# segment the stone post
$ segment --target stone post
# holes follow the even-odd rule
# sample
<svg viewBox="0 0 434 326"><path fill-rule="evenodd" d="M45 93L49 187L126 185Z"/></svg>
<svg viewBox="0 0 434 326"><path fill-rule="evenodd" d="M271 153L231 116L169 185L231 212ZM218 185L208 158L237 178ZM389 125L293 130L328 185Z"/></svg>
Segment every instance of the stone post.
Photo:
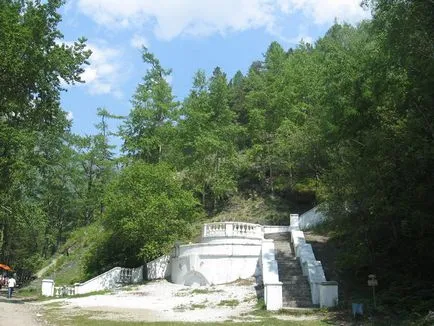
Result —
<svg viewBox="0 0 434 326"><path fill-rule="evenodd" d="M337 306L338 302L338 283L334 281L329 281L325 282L321 282L319 287L320 289L320 306L321 308L326 307L333 307Z"/></svg>
<svg viewBox="0 0 434 326"><path fill-rule="evenodd" d="M225 226L225 236L228 237L232 237L233 235L233 223L226 223Z"/></svg>
<svg viewBox="0 0 434 326"><path fill-rule="evenodd" d="M45 296L50 297L54 296L54 281L50 279L43 279L42 282L42 295Z"/></svg>
<svg viewBox="0 0 434 326"><path fill-rule="evenodd" d="M81 283L74 283L74 294L76 295L81 294L80 291L80 289Z"/></svg>
<svg viewBox="0 0 434 326"><path fill-rule="evenodd" d="M283 305L282 292L282 282L277 282L273 283L270 283L264 284L264 296L266 303L266 309L272 311L276 311L282 309Z"/></svg>
<svg viewBox="0 0 434 326"><path fill-rule="evenodd" d="M290 214L290 225L292 230L299 230L299 214Z"/></svg>

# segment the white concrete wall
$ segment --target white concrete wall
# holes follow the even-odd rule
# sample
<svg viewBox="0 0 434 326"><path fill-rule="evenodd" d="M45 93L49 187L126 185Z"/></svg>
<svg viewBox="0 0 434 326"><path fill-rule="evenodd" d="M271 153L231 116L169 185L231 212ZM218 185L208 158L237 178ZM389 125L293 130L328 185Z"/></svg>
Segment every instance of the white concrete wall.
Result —
<svg viewBox="0 0 434 326"><path fill-rule="evenodd" d="M132 269L132 275L131 282L134 284L138 284L143 282L143 278L144 276L143 272L144 266L139 266L141 267L133 268Z"/></svg>
<svg viewBox="0 0 434 326"><path fill-rule="evenodd" d="M178 284L191 284L196 283L200 285L229 283L237 280L251 277L255 275L257 271L258 260L261 249L260 241L255 244L251 243L233 243L231 239L227 239L227 243L204 243L185 245L179 246L175 251L177 256L171 258L171 281Z"/></svg>
<svg viewBox="0 0 434 326"><path fill-rule="evenodd" d="M303 223L300 223L297 215L291 215L291 226L293 229L291 232L291 239L296 255L299 259L302 268L303 274L308 277L311 291L311 299L313 304L317 305L321 305L321 290L324 293L323 304L326 305L332 302L337 302L337 283L333 283L336 288L324 289L322 290L321 286L326 280L323 268L321 262L316 260L311 245L306 243L306 240L303 231L298 230L298 227L302 227ZM333 296L336 291L336 297Z"/></svg>
<svg viewBox="0 0 434 326"><path fill-rule="evenodd" d="M298 256L299 258L299 247L305 244L306 242L303 231L300 231L294 230L292 231L291 232L291 240L293 244L294 250L297 258Z"/></svg>
<svg viewBox="0 0 434 326"><path fill-rule="evenodd" d="M291 227L289 226L277 226L265 225L264 227L263 225L263 230L264 234L268 234L279 233L289 232L291 231Z"/></svg>
<svg viewBox="0 0 434 326"><path fill-rule="evenodd" d="M318 207L315 207L299 216L299 226L300 230L306 230L311 228L323 222L326 218L324 214L318 210Z"/></svg>
<svg viewBox="0 0 434 326"><path fill-rule="evenodd" d="M263 283L274 283L279 281L278 272L277 262L275 259L275 252L274 241L270 239L264 239L262 243L261 250L261 264Z"/></svg>
<svg viewBox="0 0 434 326"><path fill-rule="evenodd" d="M281 309L283 305L282 290L282 282L279 281L278 270L278 265L275 259L275 249L273 240L265 239L262 242L262 248L261 253L260 262L262 273L262 277L264 288L264 299L266 306L267 310L275 311Z"/></svg>
<svg viewBox="0 0 434 326"><path fill-rule="evenodd" d="M82 294L99 291L105 290L109 289L114 288L120 277L121 267L116 267L94 278L82 283L75 285L75 294Z"/></svg>
<svg viewBox="0 0 434 326"><path fill-rule="evenodd" d="M326 281L326 280L322 266L321 262L319 261L310 261L304 264L308 265L307 266L308 276L307 274L310 285L311 291L312 303L316 305L320 304L320 285L321 283Z"/></svg>
<svg viewBox="0 0 434 326"><path fill-rule="evenodd" d="M298 248L298 256L300 260L301 268L302 266L303 275L306 276L308 275L307 263L309 262L316 261L316 259L311 245L304 243L306 244L299 245Z"/></svg>
<svg viewBox="0 0 434 326"><path fill-rule="evenodd" d="M245 243L233 242L232 239L227 239L226 242L213 243L203 243L184 245L179 246L178 256L198 255L203 256L254 256L258 257L261 249L261 241L257 241L253 243L246 241Z"/></svg>
<svg viewBox="0 0 434 326"><path fill-rule="evenodd" d="M85 282L81 283L75 283L73 287L66 287L64 286L56 288L53 280L42 280L42 295L46 296L61 295L72 295L83 294L111 289L115 287L118 283L120 279L122 268L120 267L116 267ZM131 284L143 283L143 266L135 268L128 268L131 272Z"/></svg>
<svg viewBox="0 0 434 326"><path fill-rule="evenodd" d="M169 255L165 255L158 258L148 263L147 264L147 280L151 280L167 278L170 277L171 270L170 261L170 257Z"/></svg>

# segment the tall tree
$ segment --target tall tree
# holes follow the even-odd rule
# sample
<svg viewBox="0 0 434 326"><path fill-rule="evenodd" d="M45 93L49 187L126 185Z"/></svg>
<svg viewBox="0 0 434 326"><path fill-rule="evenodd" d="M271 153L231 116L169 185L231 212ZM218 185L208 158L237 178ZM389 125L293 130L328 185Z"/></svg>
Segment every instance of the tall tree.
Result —
<svg viewBox="0 0 434 326"><path fill-rule="evenodd" d="M123 169L111 183L105 198L106 206L103 223L107 232L101 236L100 242L96 244L94 250L87 260L88 269L99 272L115 266L136 266L168 253L176 241L188 239L192 235L193 225L200 216L200 212L197 201L190 192L183 189L181 183L174 170L164 163L154 164L146 164L142 162L135 162Z"/></svg>
<svg viewBox="0 0 434 326"><path fill-rule="evenodd" d="M174 134L175 130L174 125L178 118L178 104L174 99L171 87L167 80L171 73L171 70L163 68L157 58L144 47L143 50L143 61L150 66L143 79L143 83L138 85L132 101L133 109L121 128L120 134L124 141L123 147L123 151L130 156L142 159L147 162L152 163L158 163L170 157L171 142L174 138Z"/></svg>
<svg viewBox="0 0 434 326"><path fill-rule="evenodd" d="M61 44L62 35L57 26L61 19L57 11L62 4L60 0L36 1L24 1L2 0L0 4L0 164L0 259L6 259L11 263L17 262L19 269L23 259L38 251L40 247L29 243L26 253L15 249L16 235L24 235L32 230L38 234L35 228L42 229L46 219L46 214L34 197L35 192L31 191L37 182L41 169L52 162L43 160L47 151L40 150L46 137L54 139L63 135L68 126L64 112L60 109L59 98L62 90L61 81L68 83L81 82L80 75L83 71L83 67L91 52L85 50L85 39L81 38L72 45Z"/></svg>
<svg viewBox="0 0 434 326"><path fill-rule="evenodd" d="M184 104L183 114L184 118L180 124L180 131L181 139L186 139L188 146L185 151L187 165L185 167L187 181L194 190L202 196L202 203L211 210L215 207L217 200L223 198L236 190L236 170L235 166L236 152L235 140L239 130L236 124L236 116L229 106L229 93L226 75L217 67L214 71L212 76L207 83L204 73L200 71L195 75L194 87ZM209 197L209 201L205 200Z"/></svg>

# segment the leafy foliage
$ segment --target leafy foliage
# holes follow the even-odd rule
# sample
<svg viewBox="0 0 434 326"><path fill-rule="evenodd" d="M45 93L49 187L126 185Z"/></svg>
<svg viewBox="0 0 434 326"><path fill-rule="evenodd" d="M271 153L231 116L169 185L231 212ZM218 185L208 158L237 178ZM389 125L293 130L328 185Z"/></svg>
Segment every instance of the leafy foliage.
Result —
<svg viewBox="0 0 434 326"><path fill-rule="evenodd" d="M111 183L105 199L106 210L103 222L106 228L106 232L100 240L101 242L96 249L93 259L102 261L101 265L108 263L113 266L135 266L143 261L149 261L169 252L176 240L188 239L191 235L193 230L193 224L199 219L198 203L190 192L184 190L175 173L168 165L163 163L152 165L141 162L136 162L124 169Z"/></svg>
<svg viewBox="0 0 434 326"><path fill-rule="evenodd" d="M203 71L196 72L190 93L181 103L176 101L168 80L171 70L163 68L156 56L143 47L142 56L147 70L132 99L133 109L118 132L123 142L121 158L116 158L109 141L108 118L116 118L106 109L98 109L98 135L76 136L69 133L70 123L58 104L63 82L77 83L90 54L85 48L85 39L80 39L72 45L60 44L62 36L58 29L60 0L34 1L0 0L0 199L0 258L16 266L17 270L36 269L41 261L58 249L75 228L92 223L101 223L103 232L93 238L91 251L86 260L89 276L117 265L134 266L168 251L174 242L191 236L192 226L205 210L211 217L238 196L256 199L258 194L273 201L283 201L289 211L323 202L334 236L344 249L337 265L357 275L376 274L381 284L403 300L413 293L432 288L430 271L434 255L430 248L434 234L432 219L434 191L433 96L434 82L433 1L367 0L362 3L371 9L373 18L358 25L335 24L315 44L301 43L296 48L286 50L276 42L271 43L261 60L253 62L245 74L237 72L230 81L221 68L216 67L209 79ZM395 291L395 285L410 279L408 286ZM431 303L433 290L422 299Z"/></svg>
<svg viewBox="0 0 434 326"><path fill-rule="evenodd" d="M25 273L37 266L29 261L40 262L39 256L50 253L52 246L62 240L64 229L73 226L68 224L71 217L71 201L68 197L70 190L65 182L66 175L61 170L65 157L63 140L69 126L65 113L60 109L59 98L62 89L61 81L70 84L81 82L80 76L90 54L85 48L85 39L80 39L72 45L61 44L62 35L57 26L61 19L57 11L62 1L52 0L43 2L4 0L0 2L0 163L0 259L13 265L18 273ZM54 219L55 224L53 229L51 223Z"/></svg>

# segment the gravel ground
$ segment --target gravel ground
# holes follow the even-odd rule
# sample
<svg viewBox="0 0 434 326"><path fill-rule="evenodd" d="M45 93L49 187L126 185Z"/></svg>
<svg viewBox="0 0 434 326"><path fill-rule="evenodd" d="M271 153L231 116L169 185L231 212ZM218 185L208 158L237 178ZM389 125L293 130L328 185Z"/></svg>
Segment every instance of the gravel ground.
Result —
<svg viewBox="0 0 434 326"><path fill-rule="evenodd" d="M202 287L189 287L170 283L165 280L158 280L142 285L125 289L116 293L77 298L49 300L39 304L45 304L59 302L63 314L83 314L91 312L92 318L127 321L173 321L196 322L217 322L231 320L243 319L243 315L254 310L257 300L255 288L256 284L252 281L242 281L231 284Z"/></svg>
<svg viewBox="0 0 434 326"><path fill-rule="evenodd" d="M8 299L1 293L0 300L0 325L9 326L13 325L16 326L35 326L44 325L41 321L43 314L40 313L41 308L28 303L26 303L16 298Z"/></svg>

